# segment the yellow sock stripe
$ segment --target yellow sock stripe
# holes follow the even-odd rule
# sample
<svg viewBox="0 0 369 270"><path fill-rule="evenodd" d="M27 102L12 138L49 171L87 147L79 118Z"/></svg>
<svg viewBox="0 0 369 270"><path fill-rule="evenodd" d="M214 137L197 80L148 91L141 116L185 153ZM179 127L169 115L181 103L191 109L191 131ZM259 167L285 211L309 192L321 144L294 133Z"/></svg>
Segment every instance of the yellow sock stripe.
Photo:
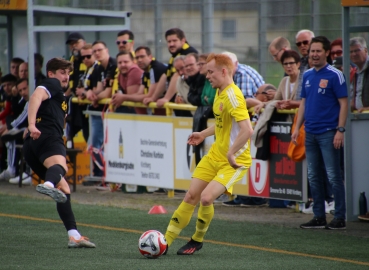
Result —
<svg viewBox="0 0 369 270"><path fill-rule="evenodd" d="M175 226L171 225L170 224L167 228L167 232L168 231L172 232L178 235L181 233L182 229L179 228Z"/></svg>

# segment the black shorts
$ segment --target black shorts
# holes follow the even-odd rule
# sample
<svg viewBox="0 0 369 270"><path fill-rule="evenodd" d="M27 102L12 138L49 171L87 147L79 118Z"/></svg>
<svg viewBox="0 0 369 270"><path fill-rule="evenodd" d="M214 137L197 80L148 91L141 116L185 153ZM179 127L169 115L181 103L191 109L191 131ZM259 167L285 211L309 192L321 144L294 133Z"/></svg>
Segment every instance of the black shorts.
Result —
<svg viewBox="0 0 369 270"><path fill-rule="evenodd" d="M27 163L31 168L40 178L44 180L47 169L43 164L46 159L52 156L57 155L61 155L66 157L66 150L63 139L59 136L52 135L46 134L41 134L37 140L34 140L28 136L25 140L23 148L24 154L25 159Z"/></svg>

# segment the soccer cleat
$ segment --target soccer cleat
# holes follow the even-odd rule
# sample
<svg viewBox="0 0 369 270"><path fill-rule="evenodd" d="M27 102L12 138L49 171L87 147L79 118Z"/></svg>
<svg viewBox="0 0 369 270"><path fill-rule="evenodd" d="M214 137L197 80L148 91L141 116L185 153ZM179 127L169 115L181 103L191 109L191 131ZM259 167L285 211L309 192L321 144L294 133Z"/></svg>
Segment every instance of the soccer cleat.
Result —
<svg viewBox="0 0 369 270"><path fill-rule="evenodd" d="M327 223L325 218L316 218L314 217L313 219L306 223L300 225L300 228L307 229L324 229L326 227Z"/></svg>
<svg viewBox="0 0 369 270"><path fill-rule="evenodd" d="M202 242L198 242L192 239L189 242L177 251L177 255L192 255L195 251L199 251L202 248L203 244Z"/></svg>
<svg viewBox="0 0 369 270"><path fill-rule="evenodd" d="M94 243L90 242L88 238L83 236L78 240L77 240L73 237L71 236L69 237L68 248L94 248L97 246Z"/></svg>
<svg viewBox="0 0 369 270"><path fill-rule="evenodd" d="M39 184L38 186L37 184L36 191L38 191L40 193L47 195L54 199L57 203L65 203L67 200L67 198L65 194L60 190L56 188L53 188L44 184Z"/></svg>
<svg viewBox="0 0 369 270"><path fill-rule="evenodd" d="M346 229L346 224L345 220L341 219L338 219L334 218L330 223L325 226L326 230L327 229L333 230Z"/></svg>

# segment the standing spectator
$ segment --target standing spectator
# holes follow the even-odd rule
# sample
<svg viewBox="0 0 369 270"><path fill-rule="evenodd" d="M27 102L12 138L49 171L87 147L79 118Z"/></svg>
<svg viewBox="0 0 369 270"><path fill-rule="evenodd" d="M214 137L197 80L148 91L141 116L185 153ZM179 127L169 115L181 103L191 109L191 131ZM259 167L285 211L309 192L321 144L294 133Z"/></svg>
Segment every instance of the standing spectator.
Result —
<svg viewBox="0 0 369 270"><path fill-rule="evenodd" d="M253 98L259 87L265 83L262 77L256 70L249 66L239 63L237 57L234 53L228 52L221 53L224 54L231 58L234 65L233 75L233 79L235 83L241 90L245 98Z"/></svg>
<svg viewBox="0 0 369 270"><path fill-rule="evenodd" d="M301 55L300 74L303 75L303 74L309 67L308 59L309 57L309 51L310 43L313 37L314 37L314 33L312 31L305 29L299 31L296 35L295 39L296 41L296 45Z"/></svg>
<svg viewBox="0 0 369 270"><path fill-rule="evenodd" d="M360 37L355 37L350 39L350 59L357 67L356 75L355 75L352 86L352 91L353 97L351 103L351 110L358 110L359 113L369 109L369 59L367 47L367 44L364 38Z"/></svg>
<svg viewBox="0 0 369 270"><path fill-rule="evenodd" d="M332 65L337 68L343 71L342 64L343 66L342 56L343 58L343 49L342 40L343 39L339 38L331 42L331 52L330 56L332 61ZM351 61L350 64L350 81L351 85L354 79L355 75L355 74L357 70L356 66Z"/></svg>
<svg viewBox="0 0 369 270"><path fill-rule="evenodd" d="M281 63L281 56L285 50L291 50L290 42L285 38L283 37L277 37L271 42L268 48L270 55L274 58L272 59L278 62Z"/></svg>
<svg viewBox="0 0 369 270"><path fill-rule="evenodd" d="M330 53L330 42L325 36L319 36L312 39L309 54L314 68L307 70L304 75L301 94L302 100L299 108L299 112L295 130L291 137L292 141L296 141L301 125L305 121L306 138L305 143L308 168L308 178L314 203L313 209L314 217L311 221L300 225L301 228L310 228L345 229L346 208L345 191L340 163L340 148L343 147L346 118L348 109L347 92L347 88L344 76L341 72L328 64L327 59ZM322 162L324 162L327 175L333 191L335 203L335 211L334 218L328 225L326 221L325 207L324 172L321 166Z"/></svg>
<svg viewBox="0 0 369 270"><path fill-rule="evenodd" d="M46 78L46 77L42 72L43 63L44 59L42 55L39 53L35 53L34 56L34 61L35 79L35 86L37 87L42 81L42 80Z"/></svg>
<svg viewBox="0 0 369 270"><path fill-rule="evenodd" d="M84 116L81 108L79 104L71 102L71 98L76 95L76 89L80 80L84 73L86 69L86 67L82 60L80 56L80 50L86 43L85 39L81 33L77 32L72 32L68 37L66 43L70 49L71 55L70 60L73 64L73 68L70 75L69 82L69 87L65 94L67 98L68 102L68 111L66 131L67 135L67 140L73 143L73 139L76 134L81 130L83 125L82 120Z"/></svg>

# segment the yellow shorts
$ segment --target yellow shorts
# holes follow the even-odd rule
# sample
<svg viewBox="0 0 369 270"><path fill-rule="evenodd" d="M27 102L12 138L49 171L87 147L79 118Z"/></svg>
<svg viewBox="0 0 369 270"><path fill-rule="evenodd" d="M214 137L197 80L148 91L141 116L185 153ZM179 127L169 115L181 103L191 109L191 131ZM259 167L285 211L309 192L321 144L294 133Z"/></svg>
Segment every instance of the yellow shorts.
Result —
<svg viewBox="0 0 369 270"><path fill-rule="evenodd" d="M237 169L232 168L228 162L229 161L223 162L225 161L216 161L207 155L205 155L197 166L192 176L193 177L204 181L209 182L213 180L218 182L224 186L225 186L227 193L232 194L234 184L242 179L246 173L248 169L248 167L243 166Z"/></svg>

